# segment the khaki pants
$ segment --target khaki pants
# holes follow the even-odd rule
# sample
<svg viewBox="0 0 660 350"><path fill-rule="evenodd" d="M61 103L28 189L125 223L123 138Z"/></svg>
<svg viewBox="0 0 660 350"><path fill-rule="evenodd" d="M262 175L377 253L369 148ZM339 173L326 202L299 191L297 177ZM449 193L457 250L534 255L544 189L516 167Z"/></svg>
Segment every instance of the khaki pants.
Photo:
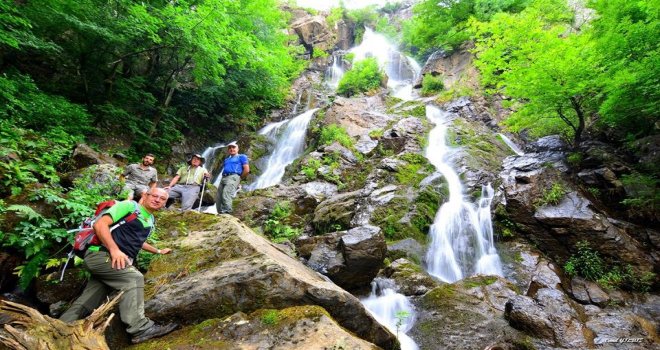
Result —
<svg viewBox="0 0 660 350"><path fill-rule="evenodd" d="M192 209L194 204L198 197L200 192L200 185L195 184L191 185L183 185L177 184L169 190L169 198L173 199L177 198L181 198L181 210L183 211Z"/></svg>
<svg viewBox="0 0 660 350"><path fill-rule="evenodd" d="M233 174L231 175L223 176L218 189L216 203L217 213L231 213L232 211L233 198L236 192L241 179L239 175Z"/></svg>
<svg viewBox="0 0 660 350"><path fill-rule="evenodd" d="M85 256L84 263L92 275L82 294L65 313L61 315L60 320L70 322L85 317L107 300L108 295L115 290L123 290L124 293L119 302L119 311L122 322L126 324L128 334L135 334L151 327L155 323L144 316L144 277L135 267L130 266L122 270L116 270L112 268L110 254L103 251L96 252L88 251Z"/></svg>

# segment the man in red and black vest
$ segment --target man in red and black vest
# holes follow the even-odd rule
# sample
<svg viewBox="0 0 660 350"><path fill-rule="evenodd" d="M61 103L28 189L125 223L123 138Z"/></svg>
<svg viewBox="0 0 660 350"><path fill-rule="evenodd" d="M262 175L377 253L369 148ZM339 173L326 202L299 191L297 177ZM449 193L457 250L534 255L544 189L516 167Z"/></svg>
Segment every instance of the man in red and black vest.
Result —
<svg viewBox="0 0 660 350"><path fill-rule="evenodd" d="M177 324L158 325L144 315L144 277L133 264L140 249L156 254L169 254L171 249L158 249L147 243L147 239L154 227L154 213L164 206L168 198L168 192L161 188L152 188L145 193L140 203L125 201L115 204L100 218L92 225L102 245L98 246L90 246L85 254L84 263L91 273L91 278L82 294L59 319L70 322L84 317L105 301L109 293L115 290L122 290L124 293L119 302L120 319L127 325L127 332L132 335L132 343L137 343L169 333L176 328ZM138 213L137 219L112 228L119 221L134 212Z"/></svg>

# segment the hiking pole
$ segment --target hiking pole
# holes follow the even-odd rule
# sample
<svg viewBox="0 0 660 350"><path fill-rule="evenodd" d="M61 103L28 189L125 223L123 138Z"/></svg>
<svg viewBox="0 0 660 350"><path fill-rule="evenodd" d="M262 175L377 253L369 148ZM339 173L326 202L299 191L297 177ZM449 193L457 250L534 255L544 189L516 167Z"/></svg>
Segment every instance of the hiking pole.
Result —
<svg viewBox="0 0 660 350"><path fill-rule="evenodd" d="M200 203L198 208L198 212L201 213L201 210L203 199L205 188L206 183L207 181L207 177L204 177L203 182L200 198Z"/></svg>

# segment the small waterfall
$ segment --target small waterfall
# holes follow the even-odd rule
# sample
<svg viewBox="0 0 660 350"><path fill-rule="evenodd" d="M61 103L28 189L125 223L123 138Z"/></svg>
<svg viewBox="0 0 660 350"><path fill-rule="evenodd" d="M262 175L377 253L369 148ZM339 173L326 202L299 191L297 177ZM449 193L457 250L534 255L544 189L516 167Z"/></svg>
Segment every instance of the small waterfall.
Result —
<svg viewBox="0 0 660 350"><path fill-rule="evenodd" d="M415 80L419 75L421 68L412 58L402 54L394 44L390 43L388 39L384 36L375 32L369 28L365 28L365 31L362 42L359 46L353 48L349 51L354 54L354 62L370 57L375 57L379 64L388 76L388 86L392 91L392 95L405 100L410 100L414 98L412 86Z"/></svg>
<svg viewBox="0 0 660 350"><path fill-rule="evenodd" d="M416 317L414 308L408 299L403 295L396 292L394 282L388 279L375 278L372 284L372 293L366 298L361 300L362 304L366 307L378 322L383 325L396 335L401 345L401 350L415 350L419 349L414 340L406 334L412 327Z"/></svg>
<svg viewBox="0 0 660 350"><path fill-rule="evenodd" d="M497 133L500 137L510 149L518 155L520 156L524 155L524 152L510 139L505 135L501 133Z"/></svg>
<svg viewBox="0 0 660 350"><path fill-rule="evenodd" d="M313 115L319 108L315 108L307 111L290 120L270 124L260 130L259 134L265 135L273 140L277 134L277 142L274 150L267 160L265 170L255 181L246 188L250 190L265 188L278 184L282 179L286 167L304 152L305 142L307 127ZM279 131L285 126L284 131Z"/></svg>
<svg viewBox="0 0 660 350"><path fill-rule="evenodd" d="M427 117L435 126L429 134L429 144L425 155L447 181L449 188L449 200L441 206L430 229L430 234L432 241L426 256L426 260L429 273L446 282L453 282L474 274L487 274L502 275L501 263L494 245L492 225L490 214L490 206L494 193L490 184L482 187L482 194L477 207L472 203L465 200L463 188L458 175L447 161L453 151L446 143L447 125L448 113L432 106L427 106Z"/></svg>
<svg viewBox="0 0 660 350"><path fill-rule="evenodd" d="M343 64L343 55L336 52L337 53L333 53L332 60L333 58L333 64L327 69L325 73L325 77L327 85L333 89L337 88L342 77L345 71Z"/></svg>

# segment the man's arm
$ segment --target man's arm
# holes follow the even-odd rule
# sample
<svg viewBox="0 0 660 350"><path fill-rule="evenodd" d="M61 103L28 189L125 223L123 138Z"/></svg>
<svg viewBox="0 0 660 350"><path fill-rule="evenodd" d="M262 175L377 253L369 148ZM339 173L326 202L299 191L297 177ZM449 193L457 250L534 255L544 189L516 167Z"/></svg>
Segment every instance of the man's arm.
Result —
<svg viewBox="0 0 660 350"><path fill-rule="evenodd" d="M142 249L151 253L156 254L167 254L171 252L172 250L169 248L158 249L146 242L144 242L142 246Z"/></svg>
<svg viewBox="0 0 660 350"><path fill-rule="evenodd" d="M164 188L167 189L168 189L172 187L177 183L180 178L180 174L179 176L178 174L171 180L169 185Z"/></svg>
<svg viewBox="0 0 660 350"><path fill-rule="evenodd" d="M93 227L96 234L105 247L107 248L111 256L112 264L112 268L118 269L120 270L125 268L129 257L121 251L111 236L110 227L113 223L113 218L109 215L104 215L94 223Z"/></svg>
<svg viewBox="0 0 660 350"><path fill-rule="evenodd" d="M249 174L250 169L249 168L249 164L243 164L242 169L241 179L244 180L246 179Z"/></svg>

